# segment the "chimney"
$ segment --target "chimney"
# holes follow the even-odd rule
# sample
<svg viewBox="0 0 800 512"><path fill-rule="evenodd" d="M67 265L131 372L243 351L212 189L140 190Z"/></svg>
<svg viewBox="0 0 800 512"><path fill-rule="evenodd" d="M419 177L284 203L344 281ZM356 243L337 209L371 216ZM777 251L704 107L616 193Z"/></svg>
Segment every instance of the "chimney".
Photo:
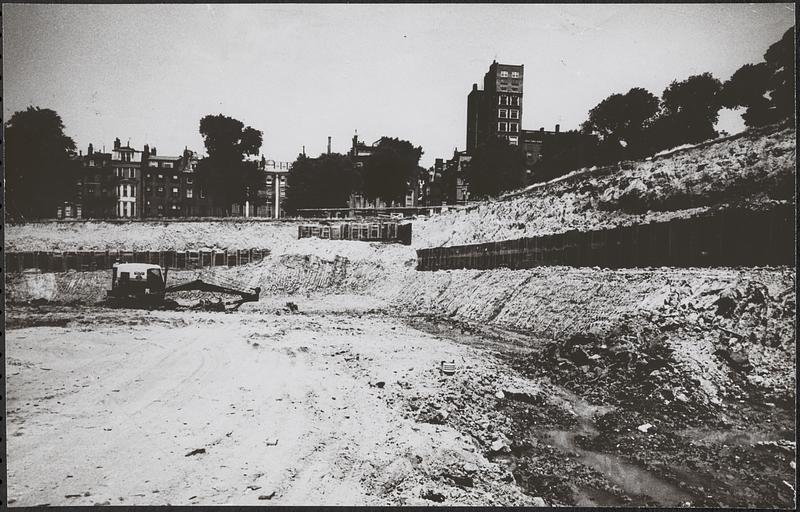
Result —
<svg viewBox="0 0 800 512"><path fill-rule="evenodd" d="M151 155L152 156L156 156L156 147L152 147L150 151Z"/></svg>
<svg viewBox="0 0 800 512"><path fill-rule="evenodd" d="M540 132L544 133L542 132L544 132L544 127L540 127Z"/></svg>
<svg viewBox="0 0 800 512"><path fill-rule="evenodd" d="M327 154L330 154L331 152L331 136L328 136L327 150Z"/></svg>
<svg viewBox="0 0 800 512"><path fill-rule="evenodd" d="M145 144L143 148L143 155L145 159L150 154L149 151L149 145L147 144Z"/></svg>
<svg viewBox="0 0 800 512"><path fill-rule="evenodd" d="M119 149L120 147L120 140L117 136L114 141L114 149Z"/></svg>
<svg viewBox="0 0 800 512"><path fill-rule="evenodd" d="M477 91L478 90L478 86L477 83L473 83L472 89L473 91Z"/></svg>
<svg viewBox="0 0 800 512"><path fill-rule="evenodd" d="M555 132L558 133L560 132L560 124L556 124L555 127Z"/></svg>
<svg viewBox="0 0 800 512"><path fill-rule="evenodd" d="M306 156L305 145L303 145L302 148L302 155L305 157Z"/></svg>
<svg viewBox="0 0 800 512"><path fill-rule="evenodd" d="M87 151L87 155L90 155L90 157L93 153L93 147L92 143L89 143Z"/></svg>

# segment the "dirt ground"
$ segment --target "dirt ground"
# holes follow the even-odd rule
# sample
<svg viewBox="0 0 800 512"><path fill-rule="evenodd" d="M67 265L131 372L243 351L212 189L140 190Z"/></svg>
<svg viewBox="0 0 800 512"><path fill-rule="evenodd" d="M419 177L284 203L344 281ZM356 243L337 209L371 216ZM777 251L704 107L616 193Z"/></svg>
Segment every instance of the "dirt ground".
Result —
<svg viewBox="0 0 800 512"><path fill-rule="evenodd" d="M623 344L601 339L532 340L525 335L484 325L388 311L382 301L365 295L326 295L317 296L270 296L233 314L105 309L97 306L11 306L7 318L8 499L13 506L110 504L115 505L261 504L310 505L617 505L794 507L794 403L757 401L756 395L730 396L718 404L683 400L680 385L691 386L691 377L672 368L657 346L638 351L646 356L630 362ZM670 400L653 401L654 389L623 386L645 370L661 391L669 383ZM454 375L441 373L441 361L455 362ZM630 380L602 377L607 367ZM609 393L596 393L591 383L602 380ZM285 302L296 302L300 312L290 313ZM587 361L575 359L581 350Z"/></svg>

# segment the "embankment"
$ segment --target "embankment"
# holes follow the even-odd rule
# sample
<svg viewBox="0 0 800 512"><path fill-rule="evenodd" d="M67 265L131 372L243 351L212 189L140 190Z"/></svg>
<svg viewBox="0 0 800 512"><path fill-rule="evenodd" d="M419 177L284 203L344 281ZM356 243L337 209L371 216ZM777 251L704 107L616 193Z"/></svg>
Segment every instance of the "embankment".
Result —
<svg viewBox="0 0 800 512"><path fill-rule="evenodd" d="M733 205L755 209L794 201L796 138L795 129L782 126L771 126L746 132L641 161L628 161L602 168L583 169L557 179L509 194L497 201L483 202L473 207L452 211L415 222L413 244L418 247L433 247L490 242L576 230L587 231L691 217Z"/></svg>

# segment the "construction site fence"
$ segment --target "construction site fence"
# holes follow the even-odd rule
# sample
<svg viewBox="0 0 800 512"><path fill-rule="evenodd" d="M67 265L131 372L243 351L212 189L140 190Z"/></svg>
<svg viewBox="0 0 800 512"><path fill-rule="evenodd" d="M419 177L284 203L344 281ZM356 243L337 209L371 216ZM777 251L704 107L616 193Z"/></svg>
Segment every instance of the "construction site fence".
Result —
<svg viewBox="0 0 800 512"><path fill-rule="evenodd" d="M298 238L305 238L314 237L333 240L355 240L366 241L397 242L407 245L411 245L412 227L411 223L383 222L368 223L310 224L298 226Z"/></svg>
<svg viewBox="0 0 800 512"><path fill-rule="evenodd" d="M543 236L469 245L422 249L418 250L418 270L429 271L452 269L489 269L502 268L521 269L534 267L559 265L579 267L624 268L646 267L795 266L795 216L793 207L782 207L763 212L730 210L714 215L585 232L573 231Z"/></svg>
<svg viewBox="0 0 800 512"><path fill-rule="evenodd" d="M89 271L111 269L115 262L126 263L146 263L159 265L166 268L181 270L187 270L220 266L237 266L259 261L269 254L269 249L242 249L238 250L200 249L201 250L171 251L47 251L13 252L6 253L6 267L9 272L20 272L36 269L42 272Z"/></svg>

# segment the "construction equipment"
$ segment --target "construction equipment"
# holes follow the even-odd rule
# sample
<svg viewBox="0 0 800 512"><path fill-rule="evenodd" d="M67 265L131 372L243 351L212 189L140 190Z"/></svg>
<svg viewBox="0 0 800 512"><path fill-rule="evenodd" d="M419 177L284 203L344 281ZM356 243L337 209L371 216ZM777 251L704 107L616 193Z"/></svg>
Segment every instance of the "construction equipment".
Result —
<svg viewBox="0 0 800 512"><path fill-rule="evenodd" d="M211 282L198 279L166 287L167 277L167 270L155 264L133 263L114 263L112 270L112 289L107 291L106 303L111 306L124 307L134 307L150 309L200 309L218 311L225 311L230 304L231 310L235 310L245 302L258 302L261 288L244 289L231 282ZM181 291L198 291L240 296L239 300L227 303L218 298L216 302L205 299L191 306L182 306L177 301L167 298L167 294Z"/></svg>

